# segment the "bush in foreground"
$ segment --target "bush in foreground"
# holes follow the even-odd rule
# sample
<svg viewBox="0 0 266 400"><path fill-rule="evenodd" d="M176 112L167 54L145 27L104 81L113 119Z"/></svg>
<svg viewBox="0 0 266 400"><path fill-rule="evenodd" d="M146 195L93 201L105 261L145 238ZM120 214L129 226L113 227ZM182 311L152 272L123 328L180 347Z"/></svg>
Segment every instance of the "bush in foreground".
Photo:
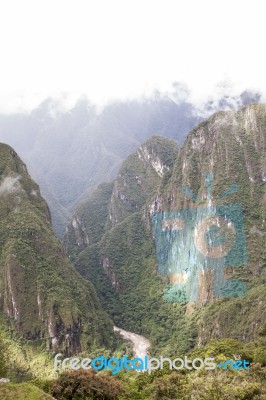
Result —
<svg viewBox="0 0 266 400"><path fill-rule="evenodd" d="M110 375L98 373L92 370L86 371L82 370L76 371L67 371L62 373L57 380L53 382L51 391L53 396L58 400L116 400L121 393L123 392L121 384L116 378Z"/></svg>

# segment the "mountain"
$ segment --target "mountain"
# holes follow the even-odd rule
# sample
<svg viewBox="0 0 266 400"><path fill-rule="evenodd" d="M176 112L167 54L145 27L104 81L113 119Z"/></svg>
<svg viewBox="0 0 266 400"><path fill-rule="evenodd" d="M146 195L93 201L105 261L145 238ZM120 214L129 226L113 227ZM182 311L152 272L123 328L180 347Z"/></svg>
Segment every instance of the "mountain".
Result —
<svg viewBox="0 0 266 400"><path fill-rule="evenodd" d="M70 254L78 253L86 247L99 241L105 232L109 230L120 222L124 221L129 216L140 211L145 204L147 200L154 192L162 180L163 176L167 177L170 173L175 159L178 153L178 147L175 142L163 137L158 136L154 136L123 162L116 179L114 182L99 185L87 201L80 205L76 210L65 235L65 245L71 247Z"/></svg>
<svg viewBox="0 0 266 400"><path fill-rule="evenodd" d="M233 108L242 104L259 100L259 95L247 91L236 97L224 96L216 101L210 99L201 110L184 96L179 96L185 91L177 85L175 92L170 97L158 92L149 98L116 102L110 104L99 110L85 98L80 99L72 109L65 112L55 99L47 99L29 114L20 114L0 115L0 140L12 146L28 166L30 174L40 186L42 194L47 201L51 211L54 230L58 237L62 239L66 225L75 207L89 196L99 183L110 181L114 179L124 159L137 149L143 142L153 135L162 135L175 140L180 146L184 141L186 134L208 115L219 109L228 108Z"/></svg>
<svg viewBox="0 0 266 400"><path fill-rule="evenodd" d="M145 335L151 339L154 353L172 355L186 352L195 346L206 343L211 339L232 338L245 342L249 342L265 331L266 317L265 269L266 263L265 198L266 165L265 160L266 107L262 104L246 106L238 111L218 112L192 130L180 150L172 140L156 136L146 142L124 161L113 184L102 185L82 204L77 208L68 227L65 239L66 247L78 271L93 282L103 305L117 326Z"/></svg>
<svg viewBox="0 0 266 400"><path fill-rule="evenodd" d="M185 102L178 104L166 97L159 96L148 101L136 101L120 102L108 105L100 112L84 98L78 101L74 108L66 112L57 109L56 102L51 99L45 101L28 115L0 115L0 140L14 147L26 163L33 178L39 183L43 196L47 199L52 215L53 224L56 234L62 238L68 220L74 207L91 193L100 183L114 178L123 160L152 134L158 133L175 138L182 142L184 135L201 119L194 112L192 104Z"/></svg>
<svg viewBox="0 0 266 400"><path fill-rule="evenodd" d="M102 308L93 286L90 282L84 280L71 264L61 244L52 231L50 211L45 201L41 196L39 187L30 177L24 164L13 149L7 145L1 144L0 151L0 302L1 331L11 330L30 344L42 344L48 350L52 352L61 351L67 354L73 354L99 346L113 346L113 339L112 322Z"/></svg>

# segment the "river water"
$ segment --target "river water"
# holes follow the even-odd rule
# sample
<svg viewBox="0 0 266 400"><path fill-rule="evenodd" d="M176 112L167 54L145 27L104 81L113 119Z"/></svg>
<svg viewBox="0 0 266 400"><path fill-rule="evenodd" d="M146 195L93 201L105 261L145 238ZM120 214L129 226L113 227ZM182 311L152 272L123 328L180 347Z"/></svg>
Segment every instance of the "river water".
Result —
<svg viewBox="0 0 266 400"><path fill-rule="evenodd" d="M148 353L149 347L150 349L151 344L149 340L143 336L124 330L115 326L114 327L114 331L119 333L124 339L129 340L132 344L135 357L140 358L144 358Z"/></svg>

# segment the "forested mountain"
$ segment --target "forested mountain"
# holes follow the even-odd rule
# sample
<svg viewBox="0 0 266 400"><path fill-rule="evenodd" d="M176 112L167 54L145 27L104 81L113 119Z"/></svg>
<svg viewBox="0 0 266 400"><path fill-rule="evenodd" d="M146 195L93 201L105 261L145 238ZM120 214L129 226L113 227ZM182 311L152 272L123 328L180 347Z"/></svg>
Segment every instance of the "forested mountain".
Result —
<svg viewBox="0 0 266 400"><path fill-rule="evenodd" d="M1 331L11 330L32 344L42 344L43 348L52 352L61 351L67 354L75 354L80 351L98 346L107 346L112 347L113 343L112 321L103 310L92 284L84 280L70 263L62 245L52 232L50 213L46 203L40 194L39 186L31 179L24 164L13 149L1 143L0 148L0 294Z"/></svg>
<svg viewBox="0 0 266 400"><path fill-rule="evenodd" d="M266 105L249 105L238 111L218 112L191 131L180 151L172 140L156 136L150 139L124 161L113 184L101 185L74 213L65 238L66 246L79 272L94 283L98 294L105 308L118 326L144 334L151 339L154 349L171 355L181 351L185 352L197 345L216 338L232 338L246 342L255 338L261 330L265 329L266 318L265 309L265 268L266 264L265 195L266 166L265 161Z"/></svg>
<svg viewBox="0 0 266 400"><path fill-rule="evenodd" d="M65 249L52 230L50 211L40 192L39 186L31 179L24 164L12 148L4 144L0 144L0 325L0 374L17 382L25 379L31 383L0 383L0 395L4 398L60 399L83 398L114 400L188 399L203 400L249 399L260 400L265 398L266 314L265 269L266 265L265 194L266 168L265 160L266 106L260 104L246 106L238 111L218 112L192 130L182 146L162 135L155 135L139 146L122 163L114 180L101 184L75 209L65 234ZM244 359L251 363L250 370L190 370L172 371L167 368L150 374L124 370L114 377L108 372L69 371L59 375L52 369L52 356L60 351L66 355L97 357L105 353L106 357L122 356L131 350L127 343L122 344L112 330L113 325L147 336L151 342L150 355L155 356L200 358L213 357L221 364L228 359Z"/></svg>

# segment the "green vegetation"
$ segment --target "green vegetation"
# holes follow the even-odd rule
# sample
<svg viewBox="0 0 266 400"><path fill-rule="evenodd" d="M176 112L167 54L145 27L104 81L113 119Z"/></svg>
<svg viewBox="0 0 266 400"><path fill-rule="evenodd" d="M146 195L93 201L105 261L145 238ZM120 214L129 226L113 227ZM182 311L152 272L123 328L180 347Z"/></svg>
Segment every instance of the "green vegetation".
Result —
<svg viewBox="0 0 266 400"><path fill-rule="evenodd" d="M90 400L117 400L122 393L123 392L121 382L119 382L117 378L104 374L96 374L94 370L84 371L66 371L60 375L57 381L53 382L51 389L51 393L59 400L83 400L81 399Z"/></svg>
<svg viewBox="0 0 266 400"><path fill-rule="evenodd" d="M41 341L33 343L32 342L22 338L16 331L17 330L11 328L7 317L1 316L1 329L0 346L1 350L0 371L0 377L8 377L13 382L18 382L27 381L33 379L48 379L55 378L56 374L53 368L53 357L52 353L47 352L45 346Z"/></svg>
<svg viewBox="0 0 266 400"><path fill-rule="evenodd" d="M6 377L7 371L7 353L5 344L2 337L2 334L0 334L0 352L1 356L0 363L0 376L2 377Z"/></svg>
<svg viewBox="0 0 266 400"><path fill-rule="evenodd" d="M29 383L25 383L15 384L14 383L2 384L0 382L0 398L4 400L15 400L13 399L20 400L52 400L53 397L50 395L45 393L34 385Z"/></svg>
<svg viewBox="0 0 266 400"><path fill-rule="evenodd" d="M264 382L265 382L265 370L255 365L251 371L244 371L230 372L221 370L213 372L208 371L198 372L179 372L177 371L169 373L153 373L149 376L140 374L136 376L134 380L127 377L126 386L128 390L126 395L120 397L120 400L132 399L141 400L188 400L192 399L199 400L259 400L264 400L266 393Z"/></svg>
<svg viewBox="0 0 266 400"><path fill-rule="evenodd" d="M99 241L105 232L107 227L108 205L113 188L113 183L102 183L98 187L89 199L78 207L73 217L71 222L68 226L64 239L66 249L73 259L89 244L91 245Z"/></svg>
<svg viewBox="0 0 266 400"><path fill-rule="evenodd" d="M31 383L36 385L47 393L52 395L59 400L125 400L129 399L142 400L179 400L189 399L204 400L266 400L266 365L257 360L255 354L249 351L255 342L244 344L232 339L224 339L222 340L213 340L203 346L188 353L189 359L214 357L216 363L232 360L244 359L249 362L248 370L244 369L240 370L232 369L229 365L228 369L219 368L208 370L182 369L178 371L169 368L169 363L165 362L163 369L152 371L151 374L144 372L128 371L124 370L113 376L110 371L96 372L92 370L64 371L56 379L32 381ZM255 346L258 352L264 349L257 344ZM174 358L179 357L176 353Z"/></svg>

